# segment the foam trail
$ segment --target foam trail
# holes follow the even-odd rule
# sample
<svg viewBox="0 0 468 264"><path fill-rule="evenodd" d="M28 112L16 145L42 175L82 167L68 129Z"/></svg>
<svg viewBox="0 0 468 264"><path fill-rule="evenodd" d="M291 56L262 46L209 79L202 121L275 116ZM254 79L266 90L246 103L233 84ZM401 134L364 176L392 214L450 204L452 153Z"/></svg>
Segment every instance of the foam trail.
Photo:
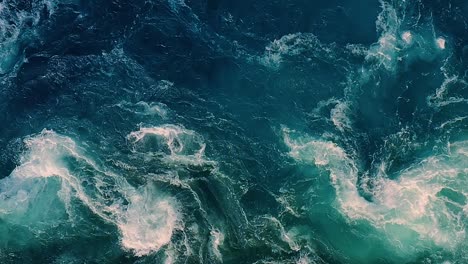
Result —
<svg viewBox="0 0 468 264"><path fill-rule="evenodd" d="M213 229L213 230L210 231L211 238L210 236L211 246L211 251L214 256L219 260L222 260L222 255L220 251L219 247L223 245L225 236L224 235L223 233L218 230Z"/></svg>
<svg viewBox="0 0 468 264"><path fill-rule="evenodd" d="M334 108L332 109L330 113L330 117L335 127L342 132L352 130L353 122L350 117L351 109L347 102L338 101Z"/></svg>
<svg viewBox="0 0 468 264"><path fill-rule="evenodd" d="M413 39L413 36L410 31L406 31L402 34L401 38L408 44L411 44Z"/></svg>
<svg viewBox="0 0 468 264"><path fill-rule="evenodd" d="M320 42L315 35L308 33L295 33L282 36L282 37L271 42L265 49L264 55L257 60L263 65L277 70L281 65L286 57L298 56L308 51L311 57L324 58L334 58L333 50Z"/></svg>
<svg viewBox="0 0 468 264"><path fill-rule="evenodd" d="M146 255L157 251L163 246L170 242L172 234L180 220L177 202L161 193L151 184L137 188L130 185L122 176L101 168L94 160L84 155L84 151L71 138L59 135L49 130L44 130L39 135L30 137L24 140L27 150L21 159L21 165L14 170L11 175L0 182L0 216L14 223L22 220L12 216L32 210L36 210L33 201L43 199L41 196L47 196L51 199L62 201L70 217L74 212L74 200L79 201L94 213L105 221L115 225L121 234L121 241L122 247L133 252L138 256ZM30 185L39 179L43 182L46 187L51 184L47 179L58 180L61 186L59 191L54 193L40 192ZM44 209L39 207L39 211ZM40 217L48 217L44 215Z"/></svg>
<svg viewBox="0 0 468 264"><path fill-rule="evenodd" d="M192 130L187 129L181 126L169 124L150 127L140 127L140 129L132 132L127 135L127 139L134 149L134 153L143 155L145 159L155 157L164 164L182 168L184 171L188 168L197 170L209 171L212 178L209 182L211 183L216 196L220 199L223 206L223 210L228 218L236 224L236 228L239 228L238 235L243 235L243 227L247 225L247 218L235 194L230 188L231 184L229 179L224 175L218 171L218 166L216 162L208 159L204 153L206 145L202 136ZM210 224L210 236L208 240L208 251L213 259L220 261L224 259L221 251L225 238L224 232ZM193 194L194 200L202 210L204 215L208 213L203 209L203 202L189 184L180 178L177 174L173 177L158 177L158 181L162 181L181 188L188 190ZM190 244L187 240L184 244L187 250L184 255L193 255Z"/></svg>
<svg viewBox="0 0 468 264"><path fill-rule="evenodd" d="M122 244L125 248L133 250L137 256L146 255L156 251L161 247L169 243L171 239L173 231L178 228L179 214L176 208L174 208L174 201L170 199L162 199L153 195L159 191L152 186L147 186L129 197L130 203L126 210L122 213L117 213L117 222L122 234Z"/></svg>
<svg viewBox="0 0 468 264"><path fill-rule="evenodd" d="M451 95L451 89L461 89L463 90L468 88L468 83L463 79L456 75L449 75L444 72L445 78L443 82L440 87L436 90L434 94L427 97L427 104L432 107L437 108L443 107L454 104L468 103L468 99L463 97L460 95L455 96Z"/></svg>
<svg viewBox="0 0 468 264"><path fill-rule="evenodd" d="M132 112L138 115L147 116L158 116L162 118L166 118L168 114L168 110L166 105L161 103L155 103L153 102L149 103L142 101L140 101L135 104L130 103L125 101L123 101L116 105L117 106L127 111Z"/></svg>
<svg viewBox="0 0 468 264"><path fill-rule="evenodd" d="M436 43L439 48L443 50L444 48L445 50L446 44L446 40L444 38L440 37L436 39Z"/></svg>
<svg viewBox="0 0 468 264"><path fill-rule="evenodd" d="M382 10L378 17L376 22L377 30L380 35L378 41L371 46L366 55L366 59L372 69L384 69L388 71L393 72L405 65L412 63L413 61L421 59L427 61L434 60L446 47L446 43L445 39L440 37L434 40L434 27L430 19L421 19L421 12L418 15L412 14L413 9L423 8L421 2L401 1L388 1L380 0Z"/></svg>
<svg viewBox="0 0 468 264"><path fill-rule="evenodd" d="M466 180L468 175L468 141L450 143L450 155L431 156L401 172L397 179L392 180L382 176L375 176L374 201L370 202L360 196L356 185L358 176L358 170L354 160L343 149L333 142L299 136L293 131L284 128L284 136L286 145L290 148L290 156L299 161L314 164L330 173L330 180L336 191L336 199L339 210L349 219L354 220L360 219L366 221L387 234L388 239L395 245L402 245L403 251L422 250L432 244L449 249L453 249L465 242L466 234L466 224L463 220L466 216L468 206L466 202L468 195L463 188L467 184Z"/></svg>
<svg viewBox="0 0 468 264"><path fill-rule="evenodd" d="M162 154L164 160L171 163L190 165L196 165L213 164L204 158L204 153L206 146L202 137L193 131L184 128L180 126L166 124L161 126L151 127L142 127L137 131L131 132L126 138L134 145L135 151L154 152Z"/></svg>

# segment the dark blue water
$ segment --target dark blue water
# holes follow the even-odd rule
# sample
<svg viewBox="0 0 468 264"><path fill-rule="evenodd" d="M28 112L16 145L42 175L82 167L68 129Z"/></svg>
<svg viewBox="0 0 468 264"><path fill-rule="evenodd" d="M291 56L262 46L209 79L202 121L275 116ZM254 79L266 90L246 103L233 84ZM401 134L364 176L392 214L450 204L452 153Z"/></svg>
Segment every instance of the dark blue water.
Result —
<svg viewBox="0 0 468 264"><path fill-rule="evenodd" d="M468 66L468 2L453 0L440 1L366 0L293 1L157 0L137 1L63 0L0 0L0 263L439 263L443 264L468 263Z"/></svg>

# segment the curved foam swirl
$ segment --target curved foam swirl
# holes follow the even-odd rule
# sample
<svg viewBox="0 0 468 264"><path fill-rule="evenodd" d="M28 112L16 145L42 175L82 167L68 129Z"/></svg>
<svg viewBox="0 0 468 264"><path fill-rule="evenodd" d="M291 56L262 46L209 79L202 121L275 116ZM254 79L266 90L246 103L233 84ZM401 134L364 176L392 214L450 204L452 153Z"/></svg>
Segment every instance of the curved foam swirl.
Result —
<svg viewBox="0 0 468 264"><path fill-rule="evenodd" d="M429 61L435 58L448 47L448 40L440 36L435 36L434 27L431 21L421 19L421 14L415 15L412 9L418 9L421 3L411 3L403 1L392 1L394 2L380 0L382 10L378 16L376 23L376 27L379 34L378 40L367 49L359 45L355 45L349 44L347 47L353 54L363 56L369 65L371 70L375 68L380 68L390 71L395 71L402 62L410 63L418 59ZM285 35L280 38L272 41L265 49L263 56L259 58L259 62L263 65L275 69L279 68L285 59L289 57L302 56L309 58L315 57L325 60L333 59L336 55L336 45L332 44L323 44L315 35L308 33L299 33Z"/></svg>
<svg viewBox="0 0 468 264"><path fill-rule="evenodd" d="M152 103L154 102L149 103L142 101L140 101L134 104L124 101L123 101L116 105L116 106L121 108L125 110L137 114L135 115L150 116L158 116L161 118L166 118L168 114L167 106L161 103Z"/></svg>
<svg viewBox="0 0 468 264"><path fill-rule="evenodd" d="M449 147L450 151L447 155L430 156L400 172L396 179L390 179L384 175L376 175L374 180L373 201L369 201L360 196L357 185L358 171L355 160L351 157L338 145L330 141L299 136L293 131L284 128L284 139L286 144L290 149L289 155L300 162L312 163L316 166L329 172L330 180L336 191L336 200L339 211L350 220L364 220L386 233L386 237L396 246L409 251L413 248L419 251L432 244L449 249L453 249L459 246L466 240L466 218L468 210L467 200L468 194L463 188L467 183L468 169L468 141L452 143Z"/></svg>
<svg viewBox="0 0 468 264"><path fill-rule="evenodd" d="M393 1L393 2L380 0L382 10L376 22L377 29L380 34L378 41L371 46L366 56L366 61L375 62L375 66L384 68L389 71L395 71L402 62L411 63L418 59L429 61L437 57L447 46L447 39L435 36L434 26L430 20L423 19L421 13L422 4L419 2ZM419 10L418 14L414 14L415 10Z"/></svg>
<svg viewBox="0 0 468 264"><path fill-rule="evenodd" d="M274 69L279 68L285 58L290 57L297 56L307 52L310 57L316 57L318 58L329 59L334 57L334 52L332 48L321 43L316 36L310 33L296 33L283 36L279 39L272 41L265 49L265 54L258 60L262 65L270 67Z"/></svg>
<svg viewBox="0 0 468 264"><path fill-rule="evenodd" d="M124 248L132 251L139 256L154 252L170 242L172 233L177 227L179 220L178 206L176 201L157 190L152 184L136 188L130 185L125 178L102 167L91 158L85 155L83 149L76 144L71 138L59 135L52 131L44 130L38 135L25 139L26 152L21 158L21 164L9 176L0 182L0 216L13 223L25 223L29 225L34 225L36 221L48 217L45 208L36 208L48 203L35 204L46 196L49 202L53 202L59 199L63 201L64 209L71 219L74 213L74 201L78 201L105 221L116 226L121 234L121 243ZM60 186L58 192L52 188L45 188L58 178ZM36 179L41 179L44 183L40 185L33 184Z"/></svg>
<svg viewBox="0 0 468 264"><path fill-rule="evenodd" d="M153 152L163 154L163 159L169 162L176 162L179 164L200 165L210 162L204 159L204 153L206 146L202 137L195 132L176 125L165 124L167 125L152 127L142 127L137 131L131 132L127 137L128 140L134 144L136 150L141 150L147 152Z"/></svg>
<svg viewBox="0 0 468 264"><path fill-rule="evenodd" d="M443 107L454 104L464 104L468 103L468 99L463 96L463 93L459 92L458 94L453 94L452 90L456 90L463 91L468 87L467 81L463 79L456 75L449 76L448 74L444 72L445 78L443 82L440 87L436 90L434 94L427 97L427 104L432 107L438 108Z"/></svg>

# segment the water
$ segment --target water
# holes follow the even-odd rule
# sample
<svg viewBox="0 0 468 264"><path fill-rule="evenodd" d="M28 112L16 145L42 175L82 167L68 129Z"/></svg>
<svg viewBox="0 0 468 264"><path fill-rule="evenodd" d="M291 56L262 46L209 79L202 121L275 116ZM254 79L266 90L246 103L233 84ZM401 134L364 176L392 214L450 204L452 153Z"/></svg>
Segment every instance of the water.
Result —
<svg viewBox="0 0 468 264"><path fill-rule="evenodd" d="M0 10L0 263L445 263L468 263L468 130L468 56L468 4L463 1L392 0L370 1L230 1L216 0L198 1L2 0Z"/></svg>

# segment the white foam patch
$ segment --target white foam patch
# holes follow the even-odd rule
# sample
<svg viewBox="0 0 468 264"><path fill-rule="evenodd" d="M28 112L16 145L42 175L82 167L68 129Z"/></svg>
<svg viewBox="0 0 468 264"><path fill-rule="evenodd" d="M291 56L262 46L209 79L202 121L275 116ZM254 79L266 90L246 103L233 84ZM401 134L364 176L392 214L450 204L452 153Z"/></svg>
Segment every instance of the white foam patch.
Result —
<svg viewBox="0 0 468 264"><path fill-rule="evenodd" d="M212 253L217 259L222 261L222 255L219 248L223 245L225 236L224 235L221 231L214 229L210 231L210 233L211 249Z"/></svg>
<svg viewBox="0 0 468 264"><path fill-rule="evenodd" d="M420 250L429 246L433 243L438 246L453 249L465 241L466 229L463 219L466 215L468 207L466 201L468 195L466 191L468 171L468 158L462 154L468 151L468 141L454 143L450 146L451 154L447 156L435 156L429 157L400 173L399 177L395 180L388 179L382 175L374 175L373 203L366 200L359 194L356 184L358 179L358 170L354 160L343 149L333 142L299 136L293 131L284 128L284 137L286 145L290 148L290 155L298 161L314 164L318 167L327 170L330 174L330 180L336 191L338 209L350 220L365 220L377 228L386 233L386 237L396 246L408 251L413 249Z"/></svg>
<svg viewBox="0 0 468 264"><path fill-rule="evenodd" d="M468 116L463 116L461 117L456 117L443 123L438 127L435 129L443 129L447 126L449 126L449 127L455 124L463 121L468 118Z"/></svg>
<svg viewBox="0 0 468 264"><path fill-rule="evenodd" d="M102 168L95 161L84 154L84 150L69 137L61 136L50 130L44 130L38 135L25 139L25 144L28 149L21 158L21 164L8 177L0 181L0 216L17 213L19 209L25 211L32 209L28 207L15 207L15 203L27 200L34 200L41 196L53 196L62 200L68 213L73 215L73 205L69 202L73 199L77 199L99 217L117 227L121 235L122 246L140 256L155 252L170 242L172 235L180 220L177 201L165 195L150 184L139 188L134 188L121 176ZM59 192L53 193L41 192L31 188L32 181L38 179L44 180L51 179L59 179L61 186ZM11 186L14 186L15 196L11 195ZM12 221L16 220L8 218Z"/></svg>
<svg viewBox="0 0 468 264"><path fill-rule="evenodd" d="M278 230L279 230L280 236L280 237L283 241L287 243L291 250L298 252L301 248L300 245L296 242L292 234L289 234L285 229L283 225L277 218L273 217L265 217L269 220L275 225L276 225Z"/></svg>
<svg viewBox="0 0 468 264"><path fill-rule="evenodd" d="M376 22L377 30L380 36L377 42L370 47L365 57L371 68L382 68L390 71L394 71L401 65L406 66L416 60L422 59L428 61L435 59L437 56L436 50L445 48L445 40L440 38L440 44L437 40L434 46L433 26L429 21L420 21L419 17L416 21L407 21L414 18L406 15L406 11L414 7L411 1L390 1L380 0L382 10L379 14ZM409 23L414 24L419 26L410 31L404 28Z"/></svg>
<svg viewBox="0 0 468 264"><path fill-rule="evenodd" d="M408 44L411 44L413 39L413 36L410 31L406 31L402 34L401 38Z"/></svg>
<svg viewBox="0 0 468 264"><path fill-rule="evenodd" d="M350 117L351 110L347 102L338 101L334 108L330 111L331 119L335 127L342 132L352 130L352 125L353 123Z"/></svg>
<svg viewBox="0 0 468 264"><path fill-rule="evenodd" d="M264 55L258 59L262 65L275 69L280 67L286 57L297 56L307 52L311 56L322 58L332 58L334 55L332 49L321 43L315 35L308 33L295 33L282 36L282 37L271 42L265 49Z"/></svg>
<svg viewBox="0 0 468 264"><path fill-rule="evenodd" d="M195 132L179 126L167 124L162 126L150 127L142 127L137 131L132 131L126 138L134 145L136 150L141 150L148 152L165 153L169 155L164 155L164 160L168 162L180 164L200 165L212 162L205 159L204 154L206 146L202 137Z"/></svg>
<svg viewBox="0 0 468 264"><path fill-rule="evenodd" d="M167 109L166 105L165 105L161 103L148 103L141 101L136 104L136 105L141 106L143 109L142 113L148 115L158 115L162 117L166 117L168 112Z"/></svg>
<svg viewBox="0 0 468 264"><path fill-rule="evenodd" d="M381 61L384 66L389 69L393 68L395 63L397 59L397 53L398 49L397 44L397 40L394 34L385 34L379 38L378 43L375 47L370 49L371 55L382 58L381 59Z"/></svg>
<svg viewBox="0 0 468 264"><path fill-rule="evenodd" d="M398 60L399 44L399 28L401 23L401 19L397 11L394 6L384 1L380 1L382 7L382 11L378 16L376 24L378 30L381 34L378 40L378 42L371 46L366 56L366 59L372 61L377 61L382 66L388 70L393 70L395 67Z"/></svg>
<svg viewBox="0 0 468 264"><path fill-rule="evenodd" d="M169 243L171 239L173 231L177 228L179 214L174 207L174 202L169 199L162 199L153 195L159 191L151 186L147 186L130 197L130 203L123 215L118 215L117 222L122 234L122 245L126 248L134 250L137 256L141 256L149 254L156 251L161 247Z"/></svg>
<svg viewBox="0 0 468 264"><path fill-rule="evenodd" d="M436 39L436 43L439 49L445 49L446 45L446 40L444 38L440 37Z"/></svg>
<svg viewBox="0 0 468 264"><path fill-rule="evenodd" d="M296 264L312 264L316 262L312 260L306 255L302 255L297 259Z"/></svg>
<svg viewBox="0 0 468 264"><path fill-rule="evenodd" d="M135 104L130 103L125 101L123 101L115 105L127 111L132 112L138 115L147 116L158 116L162 118L166 118L169 112L167 107L165 104L152 102L151 103L143 102L145 101L140 101Z"/></svg>

